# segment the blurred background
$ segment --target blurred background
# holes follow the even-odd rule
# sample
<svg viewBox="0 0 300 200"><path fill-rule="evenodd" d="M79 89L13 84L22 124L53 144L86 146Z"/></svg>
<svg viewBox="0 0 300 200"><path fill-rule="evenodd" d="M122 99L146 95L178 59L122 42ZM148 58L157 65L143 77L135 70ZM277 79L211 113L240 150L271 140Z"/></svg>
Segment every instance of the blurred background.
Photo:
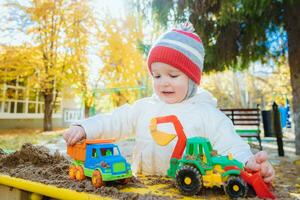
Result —
<svg viewBox="0 0 300 200"><path fill-rule="evenodd" d="M300 41L298 36L300 31L300 23L298 11L300 7L299 1L257 0L252 1L236 0L217 1L165 0L22 0L2 0L0 6L0 126L0 132L7 134L38 133L45 131L62 130L75 121L100 113L110 112L115 108L126 103L131 103L140 98L152 95L152 83L147 71L146 58L152 44L159 35L183 22L190 21L202 39L206 52L204 69L201 86L207 89L217 98L219 108L255 108L259 105L261 111L270 111L274 102L278 104L281 117L281 125L287 137L296 142L296 152L300 154Z"/></svg>

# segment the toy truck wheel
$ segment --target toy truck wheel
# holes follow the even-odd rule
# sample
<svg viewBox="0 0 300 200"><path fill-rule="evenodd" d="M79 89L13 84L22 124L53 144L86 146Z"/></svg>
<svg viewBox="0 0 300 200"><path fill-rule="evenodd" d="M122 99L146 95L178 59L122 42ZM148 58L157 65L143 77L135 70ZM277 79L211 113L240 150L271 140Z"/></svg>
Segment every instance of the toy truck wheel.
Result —
<svg viewBox="0 0 300 200"><path fill-rule="evenodd" d="M95 170L93 173L92 178L92 183L94 186L94 187L98 188L104 185L102 178L102 176L99 170Z"/></svg>
<svg viewBox="0 0 300 200"><path fill-rule="evenodd" d="M225 184L225 192L228 196L232 198L236 198L245 197L247 194L248 187L244 180L243 180L239 177L231 176L231 178L230 176Z"/></svg>
<svg viewBox="0 0 300 200"><path fill-rule="evenodd" d="M130 178L126 178L124 179L120 179L118 182L123 185L127 184L130 180Z"/></svg>
<svg viewBox="0 0 300 200"><path fill-rule="evenodd" d="M176 185L180 192L185 195L191 196L197 194L202 188L202 177L198 170L195 167L186 165L181 168L177 170L176 175Z"/></svg>
<svg viewBox="0 0 300 200"><path fill-rule="evenodd" d="M69 171L69 178L73 180L77 179L76 178L76 166L70 166Z"/></svg>
<svg viewBox="0 0 300 200"><path fill-rule="evenodd" d="M80 181L85 179L84 170L82 166L77 166L76 169L76 180Z"/></svg>

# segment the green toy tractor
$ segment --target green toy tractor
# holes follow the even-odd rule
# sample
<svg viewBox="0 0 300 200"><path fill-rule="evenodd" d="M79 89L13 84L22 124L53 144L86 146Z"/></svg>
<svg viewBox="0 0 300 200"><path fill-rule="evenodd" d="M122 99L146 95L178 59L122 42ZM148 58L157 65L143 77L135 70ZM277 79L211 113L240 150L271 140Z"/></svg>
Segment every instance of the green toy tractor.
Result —
<svg viewBox="0 0 300 200"><path fill-rule="evenodd" d="M239 197L244 197L247 193L248 188L247 184L240 176L240 171L236 169L225 171L226 166L235 166L242 170L243 170L243 164L234 159L233 159L231 155L226 156L222 156L218 155L216 151L212 149L210 142L206 138L198 137L195 137L187 139L186 149L184 154L181 159L173 158L170 161L170 167L168 171L168 175L176 180L176 185L182 194L187 195L193 195L199 192L203 187L224 186L225 191L229 196L234 198Z"/></svg>
<svg viewBox="0 0 300 200"><path fill-rule="evenodd" d="M230 153L226 156L218 155L217 151L213 150L212 146L208 139L201 137L193 137L187 139L182 126L177 117L173 115L155 118L151 120L150 128L151 134L156 143L162 146L168 145L177 135L177 142L170 159L170 167L167 172L167 175L176 180L176 186L182 194L190 196L199 193L204 187L209 188L216 186L224 188L225 192L229 197L233 198L246 197L249 188L253 188L257 196L261 198L268 198L275 199L276 197L270 192L267 184L265 184L259 172L248 171L244 167L242 163L232 158ZM159 131L156 125L161 123L172 123L176 131L176 135Z"/></svg>

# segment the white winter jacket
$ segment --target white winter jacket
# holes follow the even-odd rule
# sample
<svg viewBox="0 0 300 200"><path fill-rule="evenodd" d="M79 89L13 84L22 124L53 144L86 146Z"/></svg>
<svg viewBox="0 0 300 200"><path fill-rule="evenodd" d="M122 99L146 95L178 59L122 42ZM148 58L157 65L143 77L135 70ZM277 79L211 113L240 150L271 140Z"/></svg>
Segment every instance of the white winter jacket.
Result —
<svg viewBox="0 0 300 200"><path fill-rule="evenodd" d="M216 107L217 103L210 93L203 89L199 89L196 95L180 103L172 104L168 104L162 101L155 95L151 97L141 99L137 101L132 105L123 105L110 114L99 114L93 117L84 120L78 123L84 128L88 139L103 138L109 138L124 139L135 135L135 146L133 152L133 158L132 169L134 173L138 173L156 175L166 175L170 158L177 141L177 137L170 143L166 146L158 146L152 137L149 128L150 120L155 117L160 117L170 115L176 115L183 127L187 138L195 136L199 136L208 138L212 144L213 148L218 151L219 154L226 155L230 152L238 160L244 163L252 156L249 145L236 134L231 120L218 109ZM176 134L172 124L158 124L158 130Z"/></svg>

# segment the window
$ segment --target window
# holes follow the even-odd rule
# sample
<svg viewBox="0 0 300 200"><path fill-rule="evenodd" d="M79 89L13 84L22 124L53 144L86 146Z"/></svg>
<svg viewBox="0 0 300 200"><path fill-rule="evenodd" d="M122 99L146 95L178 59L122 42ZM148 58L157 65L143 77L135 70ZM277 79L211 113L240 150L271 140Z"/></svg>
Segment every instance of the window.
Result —
<svg viewBox="0 0 300 200"><path fill-rule="evenodd" d="M189 150L188 154L191 155L193 155L193 151L194 153L193 148L193 144L190 144L189 146Z"/></svg>
<svg viewBox="0 0 300 200"><path fill-rule="evenodd" d="M92 151L92 158L97 158L98 157L97 153L97 149L95 148L93 148Z"/></svg>
<svg viewBox="0 0 300 200"><path fill-rule="evenodd" d="M16 112L19 113L24 113L25 111L25 104L22 102L18 102L17 104L17 108Z"/></svg>
<svg viewBox="0 0 300 200"><path fill-rule="evenodd" d="M36 103L29 103L28 106L28 113L35 113L36 105Z"/></svg>
<svg viewBox="0 0 300 200"><path fill-rule="evenodd" d="M18 88L17 93L18 98L16 99L21 100L25 100L25 88L21 88L23 89L19 89Z"/></svg>
<svg viewBox="0 0 300 200"><path fill-rule="evenodd" d="M36 100L37 92L34 90L30 90L29 93L29 100L31 101L35 101Z"/></svg>
<svg viewBox="0 0 300 200"><path fill-rule="evenodd" d="M43 103L39 103L38 106L38 113L43 113L44 111L44 104Z"/></svg>
<svg viewBox="0 0 300 200"><path fill-rule="evenodd" d="M10 102L4 102L4 111L5 113L9 112L10 104Z"/></svg>
<svg viewBox="0 0 300 200"><path fill-rule="evenodd" d="M4 99L4 93L3 95L4 91L5 87L4 89L5 85L4 84L0 84L0 100Z"/></svg>
<svg viewBox="0 0 300 200"><path fill-rule="evenodd" d="M199 154L204 154L202 145L200 143L198 146L198 150Z"/></svg>
<svg viewBox="0 0 300 200"><path fill-rule="evenodd" d="M55 113L57 113L61 112L61 108L60 103L56 103L53 109L54 114ZM77 115L76 117L79 119L80 119Z"/></svg>
<svg viewBox="0 0 300 200"><path fill-rule="evenodd" d="M38 90L33 88L29 88L26 84L27 82L26 78L22 77L15 80L0 84L0 113L27 114L39 114L44 113L44 100L42 94ZM61 113L61 98L59 95L55 104L53 107L53 113Z"/></svg>
<svg viewBox="0 0 300 200"><path fill-rule="evenodd" d="M113 150L113 155L119 155L119 151L117 147L114 147Z"/></svg>
<svg viewBox="0 0 300 200"><path fill-rule="evenodd" d="M102 148L100 149L101 153L101 156L112 156L119 155L119 151L118 151L117 147L113 147L115 148Z"/></svg>
<svg viewBox="0 0 300 200"><path fill-rule="evenodd" d="M109 149L107 149L106 152L107 153L104 155L109 156L113 155L111 150Z"/></svg>
<svg viewBox="0 0 300 200"><path fill-rule="evenodd" d="M101 152L101 156L105 156L106 154L106 149L105 148L101 148L100 150Z"/></svg>
<svg viewBox="0 0 300 200"><path fill-rule="evenodd" d="M198 155L201 160L204 160L205 153L202 145L200 144L197 145L198 151Z"/></svg>
<svg viewBox="0 0 300 200"><path fill-rule="evenodd" d="M16 102L12 101L10 103L10 110L9 111L10 113L14 113L15 111L15 103Z"/></svg>
<svg viewBox="0 0 300 200"><path fill-rule="evenodd" d="M8 89L7 87L6 94L7 99L11 99L12 100L16 98L16 92L14 88L9 87Z"/></svg>

